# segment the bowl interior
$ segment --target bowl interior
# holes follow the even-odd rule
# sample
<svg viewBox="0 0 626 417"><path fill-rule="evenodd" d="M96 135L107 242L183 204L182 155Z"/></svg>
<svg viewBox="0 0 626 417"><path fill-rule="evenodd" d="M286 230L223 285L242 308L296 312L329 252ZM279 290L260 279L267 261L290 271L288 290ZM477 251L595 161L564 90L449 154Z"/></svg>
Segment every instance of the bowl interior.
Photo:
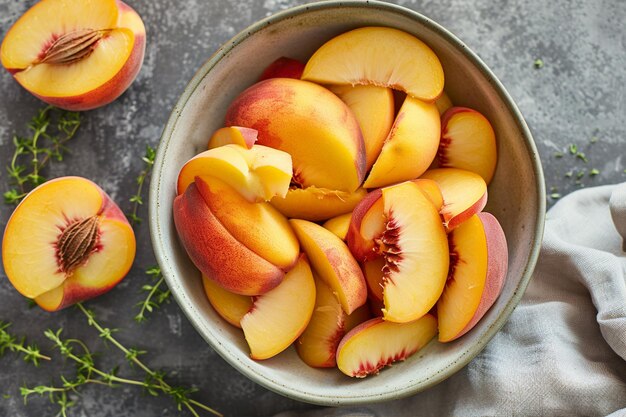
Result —
<svg viewBox="0 0 626 417"><path fill-rule="evenodd" d="M500 84L479 59L452 35L428 19L408 10L384 3L368 2L325 2L288 10L258 23L247 29L217 51L198 72L174 109L162 138L154 171L150 199L150 219L154 250L167 281L179 304L197 330L219 354L241 372L267 388L296 399L324 405L358 404L402 397L432 386L456 372L481 350L503 324L523 294L536 260L543 225L544 199L543 179L536 150L523 119ZM278 57L285 56L305 60L325 41L342 32L366 25L390 26L412 33L428 44L438 55L443 65L446 78L445 89L455 104L471 107L486 115L496 131L499 155L497 170L490 186L487 210L496 216L501 223L509 243L509 273L502 294L475 329L457 341L443 345L434 341L406 361L382 372L378 376L359 380L346 377L336 370L311 369L299 359L293 347L274 358L260 362L252 361L242 332L222 320L210 306L203 292L200 275L179 244L172 219L172 208L178 171L187 160L204 149L212 132L223 125L226 108L235 96L254 83L264 68Z"/></svg>

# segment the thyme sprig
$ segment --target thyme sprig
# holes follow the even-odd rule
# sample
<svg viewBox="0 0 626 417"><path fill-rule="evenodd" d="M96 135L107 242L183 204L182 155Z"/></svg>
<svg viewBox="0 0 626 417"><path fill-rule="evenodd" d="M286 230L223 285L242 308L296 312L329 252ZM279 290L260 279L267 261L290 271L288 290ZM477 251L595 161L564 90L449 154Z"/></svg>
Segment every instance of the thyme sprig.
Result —
<svg viewBox="0 0 626 417"><path fill-rule="evenodd" d="M0 356L4 355L5 351L17 352L23 356L24 361L29 362L38 367L40 360L51 361L50 357L42 354L36 344L26 344L25 338L18 339L15 335L11 334L8 330L11 324L0 321Z"/></svg>
<svg viewBox="0 0 626 417"><path fill-rule="evenodd" d="M25 137L14 135L13 140L14 150L7 170L12 187L3 194L5 203L10 204L17 204L26 196L31 189L43 183L46 179L42 174L43 169L51 160L62 161L67 150L66 143L75 136L81 122L81 113L58 109L52 106L47 106L39 110L28 124L29 135Z"/></svg>
<svg viewBox="0 0 626 417"><path fill-rule="evenodd" d="M152 278L153 284L146 284L142 286L142 291L147 292L147 297L136 305L141 307L139 313L134 317L135 321L141 323L147 320L147 314L162 306L164 303L169 302L171 293L165 284L164 278L159 267L158 266L154 266L146 270L146 274Z"/></svg>
<svg viewBox="0 0 626 417"><path fill-rule="evenodd" d="M144 165L142 170L136 179L138 187L137 191L129 200L132 204L132 211L127 214L130 221L133 225L142 223L142 218L138 216L139 206L143 205L143 200L142 193L145 181L151 172L155 160L156 150L149 145L146 145L146 149L145 154L142 158Z"/></svg>

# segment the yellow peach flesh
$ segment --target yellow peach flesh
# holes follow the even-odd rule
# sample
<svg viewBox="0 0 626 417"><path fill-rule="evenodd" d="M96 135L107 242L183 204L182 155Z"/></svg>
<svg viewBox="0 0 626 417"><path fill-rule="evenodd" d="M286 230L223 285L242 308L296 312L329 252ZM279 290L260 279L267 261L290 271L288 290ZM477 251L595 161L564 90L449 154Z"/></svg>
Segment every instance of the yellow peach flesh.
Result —
<svg viewBox="0 0 626 417"><path fill-rule="evenodd" d="M226 127L218 129L211 137L206 148L211 149L230 144L235 144L250 149L256 143L258 133L256 130L242 127L233 126L231 127Z"/></svg>
<svg viewBox="0 0 626 417"><path fill-rule="evenodd" d="M435 101L435 104L441 116L442 115L450 108L454 106L451 100L444 90L439 98Z"/></svg>
<svg viewBox="0 0 626 417"><path fill-rule="evenodd" d="M212 280L203 275L202 280L204 290L208 300L216 312L229 323L236 327L241 328L240 322L243 317L250 309L253 303L253 298L249 296L245 296L233 293L226 290Z"/></svg>
<svg viewBox="0 0 626 417"><path fill-rule="evenodd" d="M331 218L322 225L341 239L345 241L348 231L352 215L352 213L348 213Z"/></svg>
<svg viewBox="0 0 626 417"><path fill-rule="evenodd" d="M443 68L437 56L424 42L405 32L395 29L383 27L364 27L344 33L331 39L316 51L307 63L301 78L323 84L341 84L352 85L371 84L401 90L414 97L429 101L435 100L442 93L444 82Z"/></svg>
<svg viewBox="0 0 626 417"><path fill-rule="evenodd" d="M276 196L269 202L288 218L296 218L313 221L320 221L351 212L354 208L367 194L366 189L360 188L353 192L349 192L320 188L312 186L303 189L297 188L289 189L284 197Z"/></svg>

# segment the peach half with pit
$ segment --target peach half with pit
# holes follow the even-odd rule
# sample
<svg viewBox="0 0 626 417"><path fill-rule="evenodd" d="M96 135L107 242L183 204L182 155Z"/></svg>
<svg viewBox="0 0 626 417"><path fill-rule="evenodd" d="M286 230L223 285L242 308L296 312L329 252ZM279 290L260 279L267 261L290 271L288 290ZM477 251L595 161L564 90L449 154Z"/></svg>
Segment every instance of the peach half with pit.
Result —
<svg viewBox="0 0 626 417"><path fill-rule="evenodd" d="M258 144L282 150L291 155L293 163L293 172L292 185L300 188L315 187L348 192L354 192L362 183L365 172L365 148L360 128L354 115L347 105L325 88L314 83L288 78L273 78L257 83L242 92L229 106L225 119L225 126L242 126L258 130Z"/></svg>
<svg viewBox="0 0 626 417"><path fill-rule="evenodd" d="M144 25L139 15L129 6L118 0L101 0L93 3L80 0L45 0L35 4L9 29L0 48L1 63L24 88L45 102L64 109L81 111L96 108L111 102L121 95L133 82L143 63L146 38Z"/></svg>
<svg viewBox="0 0 626 417"><path fill-rule="evenodd" d="M4 234L2 245L2 257L5 273L18 292L27 297L35 300L39 306L48 311L58 310L105 293L122 280L129 270L135 257L136 244L133 230L123 213L104 191L92 181L79 177L62 177L47 182L32 190L17 207L8 222Z"/></svg>
<svg viewBox="0 0 626 417"><path fill-rule="evenodd" d="M506 278L508 265L508 251L505 235L497 219L489 213L478 213L453 230L448 236L450 252L450 269L444 290L437 304L437 311L439 326L439 341L447 342L457 339L472 329L485 314L499 296Z"/></svg>
<svg viewBox="0 0 626 417"><path fill-rule="evenodd" d="M267 292L282 282L286 271L292 267L299 255L299 244L286 219L266 202L252 203L246 200L238 191L219 179L211 176L199 176L189 185L184 193L175 198L173 211L174 221L178 235L191 260L201 272L227 290L242 295L258 295Z"/></svg>
<svg viewBox="0 0 626 417"><path fill-rule="evenodd" d="M331 39L320 47L310 58L303 72L302 79L324 84L365 85L371 84L400 90L415 98L427 101L435 101L443 91L444 81L443 68L437 56L428 45L410 34L396 29L385 27L363 27L346 32Z"/></svg>

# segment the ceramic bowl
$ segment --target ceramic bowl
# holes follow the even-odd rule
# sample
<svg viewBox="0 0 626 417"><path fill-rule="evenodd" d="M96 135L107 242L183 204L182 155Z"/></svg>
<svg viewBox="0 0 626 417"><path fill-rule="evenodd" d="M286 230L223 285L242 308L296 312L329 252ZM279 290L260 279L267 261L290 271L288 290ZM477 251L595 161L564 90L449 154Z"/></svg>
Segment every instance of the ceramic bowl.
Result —
<svg viewBox="0 0 626 417"><path fill-rule="evenodd" d="M208 344L236 369L254 381L276 392L301 401L325 405L363 404L405 397L439 383L458 371L480 352L506 321L524 293L537 259L543 230L545 206L545 191L542 171L536 148L524 119L503 86L479 58L460 40L432 20L402 7L375 1L329 1L289 9L255 23L221 47L198 71L174 108L162 135L152 178L150 194L150 227L155 254L174 297L189 320ZM252 361L242 332L222 320L214 311L204 295L200 274L190 261L177 238L172 215L178 171L187 160L204 149L212 132L223 125L225 112L230 102L241 92L256 81L263 69L278 57L287 56L305 61L325 41L348 30L369 25L394 27L415 35L430 46L440 58L445 72L445 89L455 104L471 107L486 115L494 127L498 143L499 159L495 176L489 188L489 201L486 209L498 218L505 232L509 247L508 277L498 300L473 330L455 342L444 344L434 341L404 362L384 370L377 376L364 379L349 378L335 369L312 369L300 360L293 347L267 361Z"/></svg>

